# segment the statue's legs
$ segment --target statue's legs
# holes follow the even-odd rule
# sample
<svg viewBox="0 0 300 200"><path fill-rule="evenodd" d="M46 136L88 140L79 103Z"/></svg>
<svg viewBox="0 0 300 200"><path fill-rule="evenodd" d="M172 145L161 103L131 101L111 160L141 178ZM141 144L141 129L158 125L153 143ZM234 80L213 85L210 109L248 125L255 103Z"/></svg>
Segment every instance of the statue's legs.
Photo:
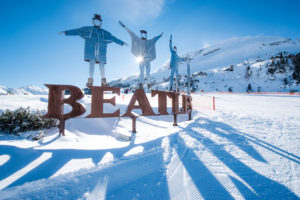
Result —
<svg viewBox="0 0 300 200"><path fill-rule="evenodd" d="M140 62L139 66L140 70L140 87L143 87L144 79L144 67L145 63L144 62Z"/></svg>
<svg viewBox="0 0 300 200"><path fill-rule="evenodd" d="M174 75L174 71L175 71L174 67L171 66L171 70L170 83L169 91L172 91L173 89Z"/></svg>
<svg viewBox="0 0 300 200"><path fill-rule="evenodd" d="M178 72L178 67L177 65L175 73L176 77L176 92L179 92L179 85Z"/></svg>
<svg viewBox="0 0 300 200"><path fill-rule="evenodd" d="M150 89L150 85L151 81L150 73L151 67L150 62L145 62L146 70L147 85L147 88Z"/></svg>
<svg viewBox="0 0 300 200"><path fill-rule="evenodd" d="M89 66L89 74L88 83L87 81L86 86L92 86L93 84L94 69L95 67L95 61L91 60L90 59Z"/></svg>
<svg viewBox="0 0 300 200"><path fill-rule="evenodd" d="M105 73L105 64L102 62L100 62L99 65L100 72L101 82L101 86L106 86L107 85Z"/></svg>

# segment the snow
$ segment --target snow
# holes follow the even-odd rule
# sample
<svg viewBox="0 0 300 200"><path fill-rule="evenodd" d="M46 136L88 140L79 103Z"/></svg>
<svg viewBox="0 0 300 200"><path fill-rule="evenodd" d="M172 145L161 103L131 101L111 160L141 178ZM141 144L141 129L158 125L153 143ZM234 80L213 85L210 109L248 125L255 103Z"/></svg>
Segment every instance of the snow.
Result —
<svg viewBox="0 0 300 200"><path fill-rule="evenodd" d="M266 36L260 35L256 36L250 36L233 38L211 45L207 45L201 49L189 53L192 59L190 65L191 73L202 72L207 73L207 76L201 76L197 78L199 80L197 92L202 90L212 92L219 91L228 92L229 87L235 92L246 92L248 84L250 83L254 91L281 92L288 92L291 90L300 90L300 85L293 84L294 80L292 80L293 66L290 60L289 64L290 69L283 73L276 73L273 75L267 74L267 68L271 61L271 57L277 55L281 52L285 52L288 54L296 54L300 52L300 44L299 40L291 40L291 39L278 36ZM151 74L152 80L157 82L154 88L166 89L170 81L162 81L170 77L169 60L167 60L162 66ZM110 82L112 83L137 85L136 81L139 75L137 75ZM181 63L178 68L180 75L187 75L187 68L186 63ZM249 66L253 74L249 78L245 78L246 68ZM232 65L234 69L233 71L223 71L227 68ZM288 79L289 84L285 85L283 83L284 78ZM186 53L180 56L185 57Z"/></svg>
<svg viewBox="0 0 300 200"><path fill-rule="evenodd" d="M0 95L14 94L21 95L44 95L48 94L48 89L46 88L39 88L41 87L31 85L22 87L20 88L9 88L0 85Z"/></svg>
<svg viewBox="0 0 300 200"><path fill-rule="evenodd" d="M39 141L33 141L27 138L33 132L27 132L19 136L15 136L0 132L0 199L233 199L300 199L300 136L300 96L284 95L265 95L205 93L201 95L193 95L194 112L192 121L187 121L187 115L180 115L178 119L178 127L172 127L172 116L137 117L137 133L131 135L131 120L126 118L88 119L83 118L90 112L90 97L86 96L80 102L86 105L87 113L78 118L67 120L66 127L66 136L58 136L58 128L46 129L47 135ZM0 96L0 109L16 109L20 106L29 106L33 109L47 109L47 96L39 95L15 95L13 96ZM118 108L124 113L132 94L117 97L117 108L112 106L105 106L105 112L112 112ZM157 98L152 98L147 94L151 104L157 113ZM216 111L209 109L213 94L216 100ZM129 141L118 138L119 133L132 137ZM107 99L113 95L108 94Z"/></svg>

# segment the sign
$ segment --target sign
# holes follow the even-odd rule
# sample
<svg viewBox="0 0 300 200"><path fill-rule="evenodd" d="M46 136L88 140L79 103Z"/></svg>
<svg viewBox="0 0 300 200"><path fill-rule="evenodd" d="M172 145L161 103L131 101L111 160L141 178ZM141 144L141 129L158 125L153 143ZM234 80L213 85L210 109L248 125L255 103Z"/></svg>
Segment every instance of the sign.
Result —
<svg viewBox="0 0 300 200"><path fill-rule="evenodd" d="M132 117L132 131L136 133L136 120L137 116L133 113L133 109L140 109L142 112L141 116L148 116L171 115L175 116L173 125L177 127L177 114L189 114L189 120L191 120L192 104L192 100L191 96L184 95L180 95L180 93L154 90L151 91L151 97L158 95L158 113L154 113L149 101L143 89L137 89L134 93L128 105L125 113L121 114L120 109L116 109L113 113L104 113L104 103L113 104L111 105L116 106L116 96L109 99L104 98L104 93L109 90L115 94L120 95L120 88L116 87L101 86L89 86L92 95L91 100L91 113L85 117L88 118L98 118L121 117ZM45 86L49 88L48 107L48 111L44 117L47 118L55 118L60 120L59 129L60 133L64 136L65 120L77 117L85 113L86 111L84 107L78 100L82 99L84 95L81 89L75 86L69 85L59 85L45 84ZM172 113L167 112L167 98L172 99ZM73 109L68 113L64 113L64 104L70 105ZM64 97L64 93L67 89L70 93L70 95L66 100ZM181 96L182 107L179 109L179 97Z"/></svg>

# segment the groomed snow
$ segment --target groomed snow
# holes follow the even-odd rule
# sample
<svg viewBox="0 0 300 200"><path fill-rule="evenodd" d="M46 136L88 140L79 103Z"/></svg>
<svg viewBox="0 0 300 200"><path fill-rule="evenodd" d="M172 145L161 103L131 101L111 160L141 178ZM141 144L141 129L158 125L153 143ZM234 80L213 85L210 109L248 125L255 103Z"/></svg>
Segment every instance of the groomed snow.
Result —
<svg viewBox="0 0 300 200"><path fill-rule="evenodd" d="M54 128L47 130L48 134L39 141L32 141L26 137L35 132L27 132L18 137L0 133L0 199L234 199L299 199L300 195L300 102L300 96L280 95L207 94L203 96L199 95L193 95L193 105L205 104L210 105L212 95L216 96L216 111L195 106L192 121L186 121L187 115L180 115L178 127L172 127L172 116L139 117L137 121L137 132L129 142L119 138L120 134L130 136L131 120L126 118L90 119L81 118L68 120L66 126L66 137L58 136L58 130ZM29 106L33 109L47 109L47 96L17 96L0 96L0 110ZM117 96L117 106L123 114L131 96L126 94L123 100ZM85 104L87 115L90 111L90 99L87 95L81 102ZM152 107L157 107L157 99L149 97ZM111 106L105 106L106 113L116 110Z"/></svg>

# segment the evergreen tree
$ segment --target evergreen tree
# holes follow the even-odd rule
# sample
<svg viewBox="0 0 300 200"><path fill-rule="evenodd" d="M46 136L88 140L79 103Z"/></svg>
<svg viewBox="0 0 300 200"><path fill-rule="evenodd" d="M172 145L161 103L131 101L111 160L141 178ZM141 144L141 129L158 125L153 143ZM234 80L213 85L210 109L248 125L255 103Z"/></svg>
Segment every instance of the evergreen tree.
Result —
<svg viewBox="0 0 300 200"><path fill-rule="evenodd" d="M252 92L252 87L250 83L249 82L247 89L248 94L250 92Z"/></svg>

